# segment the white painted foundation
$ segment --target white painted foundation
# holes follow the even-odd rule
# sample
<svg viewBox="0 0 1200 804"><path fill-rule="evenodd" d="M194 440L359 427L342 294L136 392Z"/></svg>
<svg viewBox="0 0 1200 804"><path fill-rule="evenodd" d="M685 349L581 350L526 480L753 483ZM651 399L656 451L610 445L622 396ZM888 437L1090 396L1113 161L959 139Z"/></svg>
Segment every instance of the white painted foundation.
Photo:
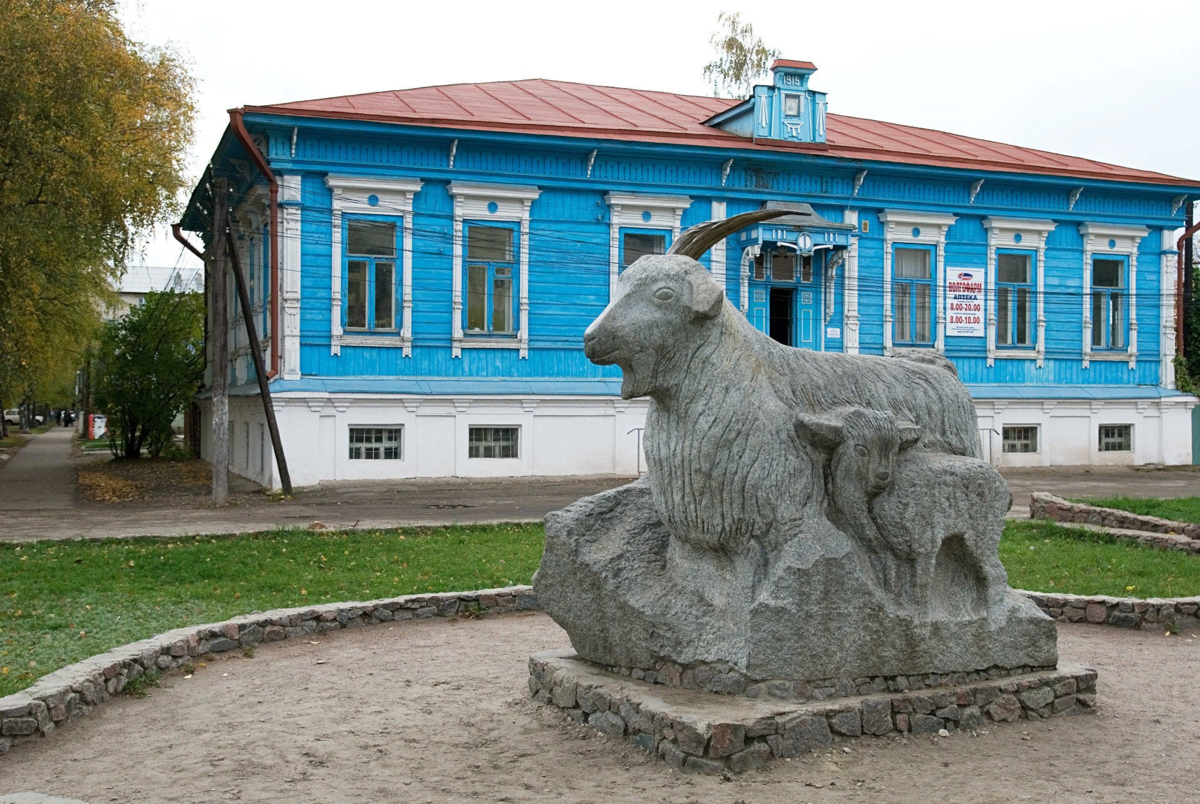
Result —
<svg viewBox="0 0 1200 804"><path fill-rule="evenodd" d="M294 487L331 481L453 477L476 478L524 476L610 475L633 476L645 469L645 458L639 454L637 428L644 428L647 400L626 401L609 397L401 397L385 395L333 395L277 394L273 398ZM1148 464L1191 464L1191 410L1200 400L1189 396L1142 400L976 400L985 459L999 466L1133 465ZM271 488L280 487L261 404L256 396L230 398L231 471ZM349 429L356 426L403 427L401 460L350 460ZM471 426L516 426L521 429L518 459L473 459L468 457L468 430ZM1038 425L1038 453L1003 453L1001 434L1005 425ZM1132 452L1099 452L1098 429L1101 424L1132 424ZM202 456L210 458L211 421L207 401L201 401Z"/></svg>

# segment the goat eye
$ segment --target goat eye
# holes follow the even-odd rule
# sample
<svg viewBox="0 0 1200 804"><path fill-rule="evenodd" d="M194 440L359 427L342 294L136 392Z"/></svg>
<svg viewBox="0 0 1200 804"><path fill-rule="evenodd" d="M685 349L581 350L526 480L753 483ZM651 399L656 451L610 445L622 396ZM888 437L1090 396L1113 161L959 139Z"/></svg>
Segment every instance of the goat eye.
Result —
<svg viewBox="0 0 1200 804"><path fill-rule="evenodd" d="M675 293L669 288L664 287L655 292L654 296L657 300L664 301L670 301L675 297Z"/></svg>
<svg viewBox="0 0 1200 804"><path fill-rule="evenodd" d="M854 446L855 453L859 456L864 458L868 456L868 449L863 445L859 444Z"/></svg>

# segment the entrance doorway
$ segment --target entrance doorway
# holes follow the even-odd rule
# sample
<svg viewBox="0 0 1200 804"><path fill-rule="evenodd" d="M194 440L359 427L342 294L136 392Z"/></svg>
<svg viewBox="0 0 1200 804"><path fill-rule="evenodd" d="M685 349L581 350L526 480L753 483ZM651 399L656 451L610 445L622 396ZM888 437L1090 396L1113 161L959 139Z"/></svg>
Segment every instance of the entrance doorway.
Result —
<svg viewBox="0 0 1200 804"><path fill-rule="evenodd" d="M772 339L789 346L793 345L794 290L790 288L771 287L770 292L770 329L769 334Z"/></svg>

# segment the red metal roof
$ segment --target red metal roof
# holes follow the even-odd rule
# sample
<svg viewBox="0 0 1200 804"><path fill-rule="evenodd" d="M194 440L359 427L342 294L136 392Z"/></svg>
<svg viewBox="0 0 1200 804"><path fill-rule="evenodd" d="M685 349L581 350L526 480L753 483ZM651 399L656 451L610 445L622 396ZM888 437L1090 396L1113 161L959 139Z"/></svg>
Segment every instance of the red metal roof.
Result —
<svg viewBox="0 0 1200 804"><path fill-rule="evenodd" d="M807 61L803 61L786 59L776 59L769 68L773 70L779 67L798 69L816 70L817 69L813 63Z"/></svg>
<svg viewBox="0 0 1200 804"><path fill-rule="evenodd" d="M785 152L809 152L839 158L1158 184L1196 186L1197 182L1162 174L927 129L832 114L827 115L827 143L823 145L766 140L753 141L706 125L702 122L742 101L537 79L517 81L446 85L354 95L244 108L250 112L519 133Z"/></svg>

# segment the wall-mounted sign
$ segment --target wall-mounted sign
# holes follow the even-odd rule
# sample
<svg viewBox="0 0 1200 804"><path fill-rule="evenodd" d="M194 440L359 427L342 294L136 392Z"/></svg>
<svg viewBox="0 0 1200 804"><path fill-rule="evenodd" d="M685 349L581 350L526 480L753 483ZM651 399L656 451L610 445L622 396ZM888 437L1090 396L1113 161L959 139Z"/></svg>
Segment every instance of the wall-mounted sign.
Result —
<svg viewBox="0 0 1200 804"><path fill-rule="evenodd" d="M984 274L982 270L948 268L946 270L947 283L946 292L946 335L954 337L983 337L985 333L983 300L984 296Z"/></svg>

